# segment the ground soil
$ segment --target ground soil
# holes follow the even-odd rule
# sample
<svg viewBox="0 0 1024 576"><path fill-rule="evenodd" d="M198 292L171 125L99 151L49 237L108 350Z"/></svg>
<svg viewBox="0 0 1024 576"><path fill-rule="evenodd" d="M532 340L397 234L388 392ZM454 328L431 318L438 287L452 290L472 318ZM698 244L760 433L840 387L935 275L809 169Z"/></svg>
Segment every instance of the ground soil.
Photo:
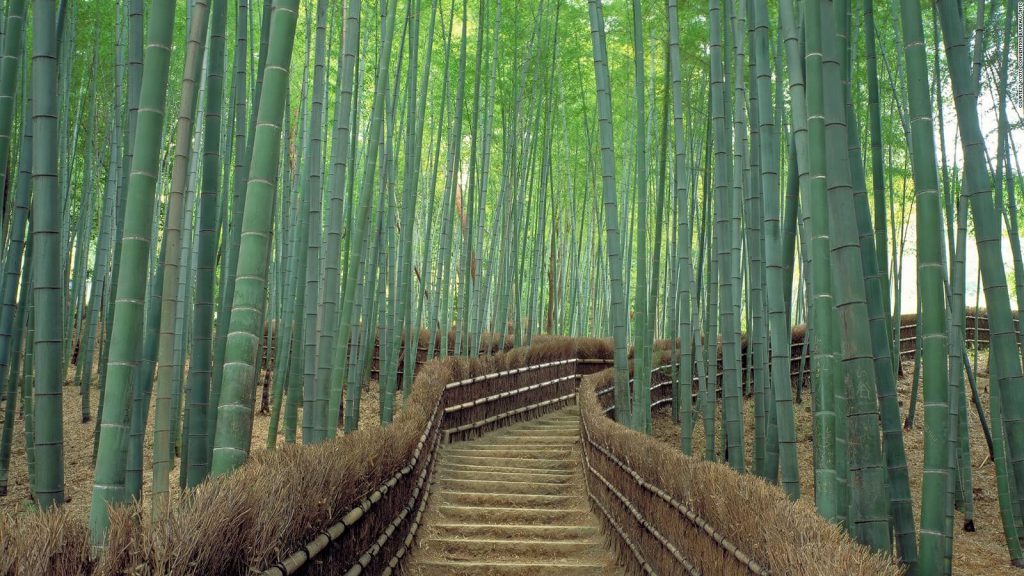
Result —
<svg viewBox="0 0 1024 576"><path fill-rule="evenodd" d="M67 384L63 389L65 477L67 508L84 519L88 517L91 500L94 467L92 459L93 441L99 392L95 377L91 397L93 421L81 423L82 399L78 387ZM25 513L34 509L29 487L22 416L16 415L7 496L0 498L0 517ZM370 382L363 390L360 412L360 428L379 427L379 394L376 382ZM150 494L152 482L153 403L151 403L145 446L143 473L143 494L145 499ZM265 451L271 416L257 412L253 426L252 452ZM180 459L176 459L170 474L172 499L177 499L180 492L178 481ZM283 413L276 445L283 445ZM4 418L4 403L0 401L0 424ZM300 404L298 422L301 422L302 409ZM260 390L257 390L257 408L259 404ZM301 424L297 434L301 443ZM400 409L401 401L396 403L396 410Z"/></svg>
<svg viewBox="0 0 1024 576"><path fill-rule="evenodd" d="M975 575L1018 574L1022 571L1011 569L999 514L994 466L988 456L988 450L976 412L971 405L969 413L976 532L963 531L964 515L958 511L955 518L954 553L954 574ZM813 504L813 469L812 412L809 392L805 391L802 403L795 406L801 485L801 497ZM914 500L915 522L919 524L919 504L923 466L923 446L924 438L922 402L919 396L913 428L904 432L911 487ZM675 446L679 445L679 426L673 422L670 405L656 408L654 415L654 432L656 437ZM902 416L905 420L909 404L912 385L913 362L904 362L905 375L897 382ZM753 401L749 399L745 401L746 462L753 463L754 426ZM987 415L989 393L986 352L982 352L979 364L981 368L978 381L981 399ZM693 446L696 454L702 454L705 440L701 422L698 417L693 436Z"/></svg>

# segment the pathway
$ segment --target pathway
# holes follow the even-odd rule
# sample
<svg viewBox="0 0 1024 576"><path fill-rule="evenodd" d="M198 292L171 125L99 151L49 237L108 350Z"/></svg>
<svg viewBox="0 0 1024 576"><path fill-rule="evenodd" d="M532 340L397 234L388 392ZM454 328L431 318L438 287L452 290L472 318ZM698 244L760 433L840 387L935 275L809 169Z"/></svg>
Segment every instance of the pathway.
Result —
<svg viewBox="0 0 1024 576"><path fill-rule="evenodd" d="M601 533L598 518L591 513L581 465L578 409L574 406L488 433L475 440L441 447L428 507L407 572L417 576L563 576L588 575L608 576L624 574L615 564L609 544Z"/></svg>

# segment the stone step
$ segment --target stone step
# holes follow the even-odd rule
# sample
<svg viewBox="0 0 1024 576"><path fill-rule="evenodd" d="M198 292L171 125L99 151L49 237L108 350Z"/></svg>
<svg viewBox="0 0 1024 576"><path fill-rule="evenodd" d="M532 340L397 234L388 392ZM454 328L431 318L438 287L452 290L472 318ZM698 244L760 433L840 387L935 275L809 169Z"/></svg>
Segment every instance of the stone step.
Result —
<svg viewBox="0 0 1024 576"><path fill-rule="evenodd" d="M441 501L450 505L471 506L496 508L513 507L540 507L571 508L584 503L586 498L581 495L520 494L463 492L448 490L441 490L437 494Z"/></svg>
<svg viewBox="0 0 1024 576"><path fill-rule="evenodd" d="M606 574L616 574L613 569L593 561L574 562L570 561L525 562L454 561L426 560L412 568L412 574L419 576L596 576Z"/></svg>
<svg viewBox="0 0 1024 576"><path fill-rule="evenodd" d="M475 493L537 495L573 495L575 487L567 482L535 481L525 481L518 478L514 480L457 479L445 478L441 484L446 490L464 492Z"/></svg>
<svg viewBox="0 0 1024 576"><path fill-rule="evenodd" d="M562 418L546 420L547 419L535 420L531 420L527 422L523 422L510 426L509 429L519 430L524 429L547 429L551 428L580 429L580 417L573 417L571 418Z"/></svg>
<svg viewBox="0 0 1024 576"><path fill-rule="evenodd" d="M437 506L437 512L446 522L457 523L492 523L564 525L590 521L592 517L590 511L582 506L573 506L513 507L475 506L457 505L444 503Z"/></svg>
<svg viewBox="0 0 1024 576"><path fill-rule="evenodd" d="M525 459L531 460L538 459L571 460L573 455L571 449L563 448L533 447L526 445L514 445L505 446L481 445L467 446L463 448L449 448L445 451L452 456L478 456Z"/></svg>
<svg viewBox="0 0 1024 576"><path fill-rule="evenodd" d="M595 524L579 524L567 525L545 524L489 524L453 523L451 524L438 524L434 526L435 532L449 537L464 538L519 539L528 540L568 540L592 537L599 533L599 527Z"/></svg>
<svg viewBox="0 0 1024 576"><path fill-rule="evenodd" d="M564 418L544 420L538 420L526 422L513 427L517 429L534 427L537 428L571 428L578 429L579 425L579 417L574 417L572 418Z"/></svg>
<svg viewBox="0 0 1024 576"><path fill-rule="evenodd" d="M492 443L527 443L533 445L573 445L579 442L580 436L578 428L571 431L562 432L550 431L522 430L509 430L498 433L491 433L480 438L481 442L485 440Z"/></svg>
<svg viewBox="0 0 1024 576"><path fill-rule="evenodd" d="M570 482L572 478L572 473L543 470L531 472L501 468L475 467L467 469L442 466L435 471L435 477L437 481L442 483L455 480L470 480L512 482L542 482L546 483L561 482Z"/></svg>
<svg viewBox="0 0 1024 576"><path fill-rule="evenodd" d="M498 457L481 455L445 454L444 459L447 463L459 465L468 465L517 468L523 470L542 470L571 471L574 466L574 461L569 459L524 458L508 457Z"/></svg>
<svg viewBox="0 0 1024 576"><path fill-rule="evenodd" d="M486 559L490 561L506 560L510 561L523 558L538 559L563 559L595 549L600 544L600 540L596 538L565 540L528 540L460 538L431 538L422 545L433 553L447 560L477 560Z"/></svg>

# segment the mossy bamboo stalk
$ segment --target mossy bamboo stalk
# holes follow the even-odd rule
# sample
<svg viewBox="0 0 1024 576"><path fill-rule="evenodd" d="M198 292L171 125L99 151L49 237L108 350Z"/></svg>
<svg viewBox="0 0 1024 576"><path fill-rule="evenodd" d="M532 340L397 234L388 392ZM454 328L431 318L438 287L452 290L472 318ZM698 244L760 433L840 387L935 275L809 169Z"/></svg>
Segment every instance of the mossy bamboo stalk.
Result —
<svg viewBox="0 0 1024 576"><path fill-rule="evenodd" d="M718 0L711 0L709 9L711 32L711 113L714 136L714 162L715 240L717 255L720 324L723 373L722 387L723 405L723 424L727 433L724 440L727 444L726 458L730 466L741 473L744 469L744 463L741 408L741 375L738 371L739 364L737 335L738 320L733 302L735 298L733 268L738 268L739 263L733 263L732 245L738 242L738 229L733 230L731 216L735 209L733 185L728 157L728 127L725 112L725 100L724 51L721 32L724 28L721 5Z"/></svg>
<svg viewBox="0 0 1024 576"><path fill-rule="evenodd" d="M109 519L109 504L124 502L124 461L121 448L126 440L131 382L140 350L137 336L142 327L147 265L150 249L161 131L166 100L166 90L174 25L174 2L157 2L151 9L148 31L147 56L142 81L143 90L139 97L140 108L126 203L123 240L120 244L119 270L112 331L102 410L90 520L92 546L99 548L104 546Z"/></svg>
<svg viewBox="0 0 1024 576"><path fill-rule="evenodd" d="M16 95L19 73L22 68L23 41L27 0L12 0L7 5L0 56L0 191L6 191L8 187L8 166L12 139L14 135L16 111ZM6 235L4 241L8 240Z"/></svg>
<svg viewBox="0 0 1024 576"><path fill-rule="evenodd" d="M934 3L941 24L944 48L953 90L964 155L964 193L970 205L989 315L990 341L990 357L993 369L992 387L999 389L1008 448L1008 464L1012 474L1017 510L1024 496L1024 397L1021 393L1021 368L1001 251L999 219L993 198L985 158L985 146L978 119L976 83L972 81L968 50L965 41L964 24L956 5L939 0Z"/></svg>
<svg viewBox="0 0 1024 576"><path fill-rule="evenodd" d="M610 321L615 347L614 358L615 378L616 420L621 423L629 422L631 418L629 411L630 402L626 342L626 304L624 300L624 284L622 276L622 254L619 236L619 226L617 213L613 125L611 115L611 93L603 12L600 0L588 0L588 10L592 41L598 109L601 170L606 233L606 245L610 278Z"/></svg>
<svg viewBox="0 0 1024 576"><path fill-rule="evenodd" d="M948 377L946 373L948 348L945 321L945 296L942 290L941 239L941 217L936 157L932 135L931 101L928 89L920 7L917 3L903 1L901 15L907 70L912 135L913 171L917 201L919 301L920 309L917 332L922 338L924 371L926 444L925 449L925 473L922 490L920 551L918 568L923 574L945 573L945 504L948 476L949 445L946 438L948 433L949 395Z"/></svg>
<svg viewBox="0 0 1024 576"><path fill-rule="evenodd" d="M29 255L25 248L28 241L26 234L31 197L32 123L28 122L22 132L20 147L17 186L9 235L10 240L4 255L4 271L2 291L3 302L0 311L0 388L5 396L4 420L0 442L0 496L7 495L10 459L17 399L20 377L13 367L17 365L16 352L21 348L16 336L20 331L16 325L19 315L23 317L27 299L25 288L30 267ZM21 298L17 298L19 282L22 286ZM12 348L15 352L14 362L11 353ZM32 101L26 99L26 107Z"/></svg>
<svg viewBox="0 0 1024 576"><path fill-rule="evenodd" d="M255 383L255 367L263 323L272 220L272 207L280 150L281 123L286 104L284 97L289 74L299 0L275 0L271 21L264 89L257 115L252 164L250 169L238 256L237 284L232 305L232 314L225 354L224 379L219 402L211 474L223 475L237 468L248 456L251 440L253 387Z"/></svg>
<svg viewBox="0 0 1024 576"><path fill-rule="evenodd" d="M154 418L153 487L152 513L155 518L163 517L169 510L169 474L173 463L172 428L173 415L176 411L172 398L176 368L174 357L177 328L176 317L180 304L178 293L182 265L188 268L188 261L182 262L185 191L192 152L193 126L196 107L197 87L206 39L209 19L209 1L197 0L191 11L192 19L187 41L186 58L181 85L182 100L176 127L174 160L172 170L170 195L167 206L167 227L163 232L162 244L166 246L163 267L163 292L158 360L156 413Z"/></svg>
<svg viewBox="0 0 1024 576"><path fill-rule="evenodd" d="M197 268L195 306L193 310L193 330L189 371L190 377L187 417L189 432L185 449L188 459L186 475L186 487L196 487L209 473L208 447L210 432L207 427L208 421L210 384L212 375L212 345L214 310L214 288L217 241L218 195L227 204L226 198L220 194L219 175L222 162L227 163L220 153L224 80L225 37L227 17L227 6L225 0L211 0L211 29L207 83L201 191L199 201L198 261Z"/></svg>

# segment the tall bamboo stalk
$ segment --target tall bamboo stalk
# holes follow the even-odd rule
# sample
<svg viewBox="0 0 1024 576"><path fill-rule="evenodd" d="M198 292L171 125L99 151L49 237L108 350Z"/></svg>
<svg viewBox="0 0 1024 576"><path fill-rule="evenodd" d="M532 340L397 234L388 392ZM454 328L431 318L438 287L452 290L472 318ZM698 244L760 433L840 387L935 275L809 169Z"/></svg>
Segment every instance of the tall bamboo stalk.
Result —
<svg viewBox="0 0 1024 576"><path fill-rule="evenodd" d="M33 271L32 298L35 309L33 351L36 474L35 489L37 502L42 509L63 505L65 500L62 390L64 377L63 352L64 291L61 264L61 221L65 206L58 189L57 172L57 101L56 18L54 2L45 0L33 0L32 79L32 120L34 137L32 141L33 242L38 261Z"/></svg>
<svg viewBox="0 0 1024 576"><path fill-rule="evenodd" d="M224 378L219 403L211 471L212 475L223 475L237 468L247 458L251 442L252 410L258 348L263 331L263 321L273 218L272 204L279 165L281 126L286 106L285 97L295 33L299 0L275 0L270 25L270 35L263 93L257 115L252 162L246 189L236 281L227 346L225 353Z"/></svg>
<svg viewBox="0 0 1024 576"><path fill-rule="evenodd" d="M588 9L591 33L597 95L599 139L607 254L610 278L610 321L615 348L614 352L616 420L621 423L631 422L626 333L626 307L622 274L622 253L620 245L616 195L614 140L611 114L612 110L607 51L605 40L605 27L601 0L588 0Z"/></svg>
<svg viewBox="0 0 1024 576"><path fill-rule="evenodd" d="M142 76L142 89L132 155L122 240L119 245L116 297L106 373L90 519L91 540L94 547L104 547L109 522L108 505L125 501L124 480L125 462L121 447L126 444L131 381L141 351L138 336L142 328L144 299L151 239L161 132L164 116L167 83L174 26L174 6L172 2L157 2L151 9L147 35L146 62Z"/></svg>

